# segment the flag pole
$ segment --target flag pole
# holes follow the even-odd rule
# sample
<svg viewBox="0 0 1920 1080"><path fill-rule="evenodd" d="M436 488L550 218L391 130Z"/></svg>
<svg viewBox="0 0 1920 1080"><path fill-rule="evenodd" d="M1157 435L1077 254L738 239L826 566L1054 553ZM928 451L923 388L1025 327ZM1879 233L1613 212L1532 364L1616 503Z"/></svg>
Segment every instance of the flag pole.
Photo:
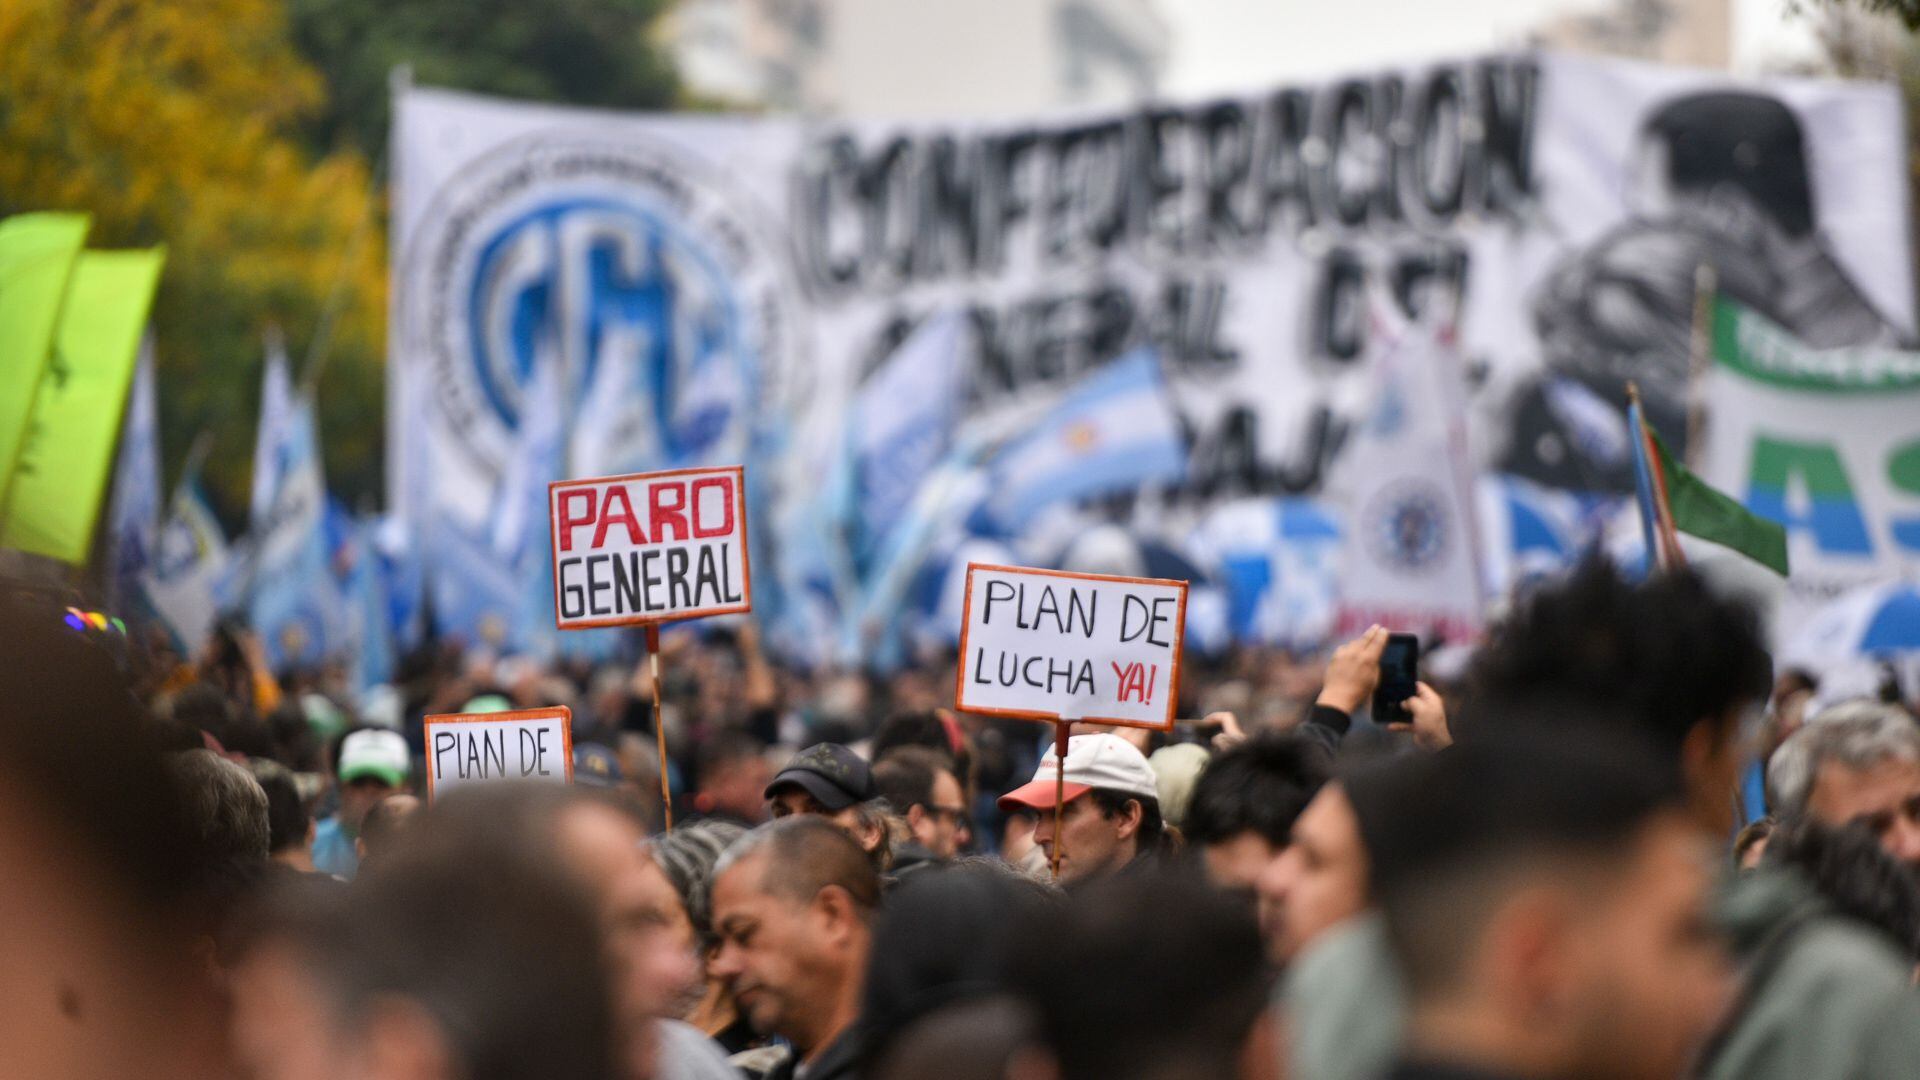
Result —
<svg viewBox="0 0 1920 1080"><path fill-rule="evenodd" d="M1654 481L1655 505L1661 542L1666 553L1666 569L1684 569L1687 564L1685 555L1680 543L1671 508L1671 503L1665 469L1658 454L1653 451L1651 432L1647 432L1646 437L1649 444L1649 462Z"/></svg>
<svg viewBox="0 0 1920 1080"><path fill-rule="evenodd" d="M662 715L662 690L659 630L657 624L650 623L645 626L645 639L650 662L653 714L658 755L664 826L667 831L673 829L673 816L668 765L668 757Z"/></svg>
<svg viewBox="0 0 1920 1080"><path fill-rule="evenodd" d="M1686 443L1682 457L1690 469L1697 466L1706 425L1705 404L1702 388L1712 358L1712 318L1713 298L1717 288L1717 273L1713 266L1703 263L1696 268L1695 288L1687 386L1687 414Z"/></svg>
<svg viewBox="0 0 1920 1080"><path fill-rule="evenodd" d="M197 479L197 475L210 453L214 439L213 429L207 428L200 431L191 445L184 461L181 473L176 482L176 486L188 480Z"/></svg>
<svg viewBox="0 0 1920 1080"><path fill-rule="evenodd" d="M1636 381L1629 380L1627 386L1631 457L1635 478L1636 505L1639 511L1644 550L1649 563L1656 568L1664 569L1664 559L1657 532L1657 510L1654 504L1654 492L1640 397Z"/></svg>
<svg viewBox="0 0 1920 1080"><path fill-rule="evenodd" d="M1470 547L1476 554L1471 561L1476 611L1484 618L1489 606L1482 534L1478 492L1478 472L1473 459L1468 434L1465 377L1460 349L1460 327L1464 314L1464 296L1457 280L1451 288L1447 314L1440 340L1444 347L1440 358L1445 370L1446 389L1454 394L1454 400L1445 403L1449 414L1448 439L1455 481L1464 510L1464 522Z"/></svg>
<svg viewBox="0 0 1920 1080"><path fill-rule="evenodd" d="M1650 557L1660 570L1674 570L1686 565L1672 517L1666 480L1646 422L1643 404L1636 382L1630 380L1627 387L1633 443L1633 456L1644 539Z"/></svg>
<svg viewBox="0 0 1920 1080"><path fill-rule="evenodd" d="M1068 752L1070 738L1071 722L1064 718L1055 722L1056 780L1055 794L1053 848L1050 863L1052 879L1057 884L1059 880L1059 866L1064 840L1062 831L1064 812L1064 762Z"/></svg>

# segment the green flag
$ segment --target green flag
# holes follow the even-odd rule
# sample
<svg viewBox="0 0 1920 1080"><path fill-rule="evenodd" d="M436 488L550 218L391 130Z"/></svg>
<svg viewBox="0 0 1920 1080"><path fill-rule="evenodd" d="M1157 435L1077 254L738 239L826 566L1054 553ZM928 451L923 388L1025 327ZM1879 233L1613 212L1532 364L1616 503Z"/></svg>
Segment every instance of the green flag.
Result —
<svg viewBox="0 0 1920 1080"><path fill-rule="evenodd" d="M86 562L141 338L164 259L164 249L82 253L75 264L55 335L53 353L33 404L29 426L0 514L0 545L79 564Z"/></svg>
<svg viewBox="0 0 1920 1080"><path fill-rule="evenodd" d="M38 382L44 370L72 267L83 246L90 219L83 214L38 213L18 215L0 220L0 492L14 468Z"/></svg>
<svg viewBox="0 0 1920 1080"><path fill-rule="evenodd" d="M1786 577L1789 572L1787 535L1783 526L1753 513L1737 501L1705 483L1675 459L1650 425L1647 429L1658 455L1675 530L1732 549Z"/></svg>

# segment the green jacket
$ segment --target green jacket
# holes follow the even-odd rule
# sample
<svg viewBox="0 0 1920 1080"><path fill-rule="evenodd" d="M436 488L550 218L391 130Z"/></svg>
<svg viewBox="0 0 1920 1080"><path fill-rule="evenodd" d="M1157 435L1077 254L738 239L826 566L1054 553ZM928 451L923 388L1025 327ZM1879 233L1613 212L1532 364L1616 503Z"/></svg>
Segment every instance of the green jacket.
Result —
<svg viewBox="0 0 1920 1080"><path fill-rule="evenodd" d="M1369 911L1334 928L1299 954L1280 985L1279 1002L1287 1029L1288 1067L1284 1074L1295 1080L1373 1080L1386 1072L1400 1051L1404 1032L1406 1004L1397 965L1387 945L1383 921L1377 912Z"/></svg>
<svg viewBox="0 0 1920 1080"><path fill-rule="evenodd" d="M1767 868L1732 881L1720 901L1720 916L1742 967L1742 987L1721 1034L1710 1046L1699 1075L1707 1080L1896 1080L1920 1077L1920 993L1912 987L1914 964L1878 931L1833 912L1805 881L1787 869Z"/></svg>

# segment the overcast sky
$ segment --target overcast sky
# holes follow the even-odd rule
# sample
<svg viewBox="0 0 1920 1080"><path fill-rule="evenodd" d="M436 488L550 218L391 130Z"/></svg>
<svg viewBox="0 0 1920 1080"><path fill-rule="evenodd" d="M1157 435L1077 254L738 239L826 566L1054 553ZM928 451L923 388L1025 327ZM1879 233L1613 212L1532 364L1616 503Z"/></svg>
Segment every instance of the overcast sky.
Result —
<svg viewBox="0 0 1920 1080"><path fill-rule="evenodd" d="M1174 51L1164 90L1177 97L1240 90L1281 81L1364 70L1394 61L1463 55L1522 43L1527 30L1563 12L1597 10L1607 0L1591 0L1158 0L1158 8L1174 29ZM1786 0L1735 0L1735 68L1752 71L1769 57L1804 49L1807 32L1782 14Z"/></svg>

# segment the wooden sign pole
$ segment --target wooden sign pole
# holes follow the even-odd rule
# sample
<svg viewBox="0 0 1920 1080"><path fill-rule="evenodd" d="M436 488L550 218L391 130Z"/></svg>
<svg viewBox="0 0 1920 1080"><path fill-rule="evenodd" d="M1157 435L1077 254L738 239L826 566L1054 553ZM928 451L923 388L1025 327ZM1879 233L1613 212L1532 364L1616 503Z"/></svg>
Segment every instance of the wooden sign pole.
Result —
<svg viewBox="0 0 1920 1080"><path fill-rule="evenodd" d="M653 716L655 726L665 830L672 830L673 823L667 747L665 738L662 709L662 689L659 630L657 624L645 625L645 639L650 661Z"/></svg>
<svg viewBox="0 0 1920 1080"><path fill-rule="evenodd" d="M1052 879L1057 883L1059 879L1059 864L1064 843L1063 828L1064 804L1064 762L1067 755L1070 738L1070 721L1062 719L1055 722L1056 781L1054 816L1054 840L1051 861Z"/></svg>
<svg viewBox="0 0 1920 1080"><path fill-rule="evenodd" d="M744 466L673 469L616 476L559 480L548 484L548 508L552 555L555 627L562 631L618 626L643 625L650 667L664 828L673 828L670 770L664 726L659 623L717 615L749 613L752 609ZM606 575L625 565L628 578L645 581L646 590L605 589ZM664 553L666 590L657 595L652 587L662 579L646 577L639 568ZM643 529L633 507L649 507L648 524Z"/></svg>

